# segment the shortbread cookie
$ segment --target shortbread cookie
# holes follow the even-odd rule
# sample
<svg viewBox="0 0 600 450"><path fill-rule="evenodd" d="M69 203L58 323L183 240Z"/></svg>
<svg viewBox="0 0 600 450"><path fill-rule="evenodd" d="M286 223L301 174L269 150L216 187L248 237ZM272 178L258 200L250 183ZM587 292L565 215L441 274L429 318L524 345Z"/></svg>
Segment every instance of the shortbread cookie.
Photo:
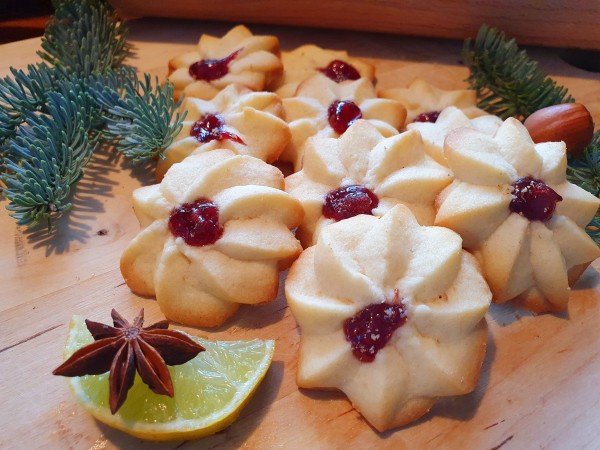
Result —
<svg viewBox="0 0 600 450"><path fill-rule="evenodd" d="M487 334L485 315L491 301L491 293L479 271L475 258L461 248L461 238L447 228L420 226L407 208L398 205L379 218L363 214L323 228L316 246L307 249L291 267L285 286L287 301L301 329L301 344L297 376L298 385L304 388L341 389L369 423L380 432L415 421L430 409L438 397L466 394L475 388L485 353Z"/></svg>
<svg viewBox="0 0 600 450"><path fill-rule="evenodd" d="M397 134L398 130L403 127L406 114L405 108L398 102L391 100L377 98L375 88L368 79L363 78L353 81L349 80L338 83L322 74L317 74L302 82L298 87L296 97L283 99L286 119L289 124L292 135L292 140L281 155L280 160L293 163L295 171L300 170L304 151L302 147L307 138L318 133L324 137L340 137L355 120L362 118L370 122L386 137Z"/></svg>
<svg viewBox="0 0 600 450"><path fill-rule="evenodd" d="M506 119L493 138L472 128L460 128L450 133L445 142L444 153L456 180L439 195L435 224L453 229L462 236L465 248L474 252L479 260L496 302L513 300L534 312L561 311L567 307L570 288L589 264L600 255L600 251L592 239L585 233L584 228L596 213L600 200L593 195L566 180L566 151L564 142L534 143L523 125L515 119Z"/></svg>
<svg viewBox="0 0 600 450"><path fill-rule="evenodd" d="M179 162L192 153L199 153L220 148L226 148L238 154L253 156L270 163L277 159L285 147L290 142L291 136L287 123L282 119L283 111L281 101L276 94L269 92L255 92L239 84L233 84L226 87L210 100L204 100L193 98L185 98L181 109L187 113L182 129L164 153L164 159L159 160L156 169L158 182L172 164Z"/></svg>
<svg viewBox="0 0 600 450"><path fill-rule="evenodd" d="M408 88L392 88L379 91L379 96L383 98L388 98L401 102L407 110L407 116L406 120L407 124L412 122L420 116L418 120L429 121L437 114L450 105L462 110L467 117L472 118L485 114L485 112L476 106L477 103L476 92L470 89L452 90L447 90L441 89L433 85L422 79L417 78L410 84Z"/></svg>
<svg viewBox="0 0 600 450"><path fill-rule="evenodd" d="M282 74L282 63L280 57L279 42L276 36L254 36L246 26L239 25L233 28L221 38L214 37L209 35L202 35L195 51L190 52L177 56L169 61L169 74L168 78L175 86L175 99L179 98L182 92L189 97L208 99L212 98L222 89L231 83L238 83L256 91L264 90Z"/></svg>
<svg viewBox="0 0 600 450"><path fill-rule="evenodd" d="M314 45L304 45L289 52L282 52L282 60L284 68L283 74L273 88L281 98L294 97L299 83L319 72L324 74L338 83L347 80L356 80L360 78L366 78L373 82L375 77L375 67L359 59L350 57L347 52L320 48Z"/></svg>
<svg viewBox="0 0 600 450"><path fill-rule="evenodd" d="M474 128L493 137L503 121L498 117L490 114L486 114L470 119L465 115L463 111L453 106L449 106L442 110L436 120L423 122L419 121L408 123L406 127L409 130L416 130L421 133L425 146L426 152L439 163L446 164L443 148L444 141L449 132L460 127L467 127Z"/></svg>
<svg viewBox="0 0 600 450"><path fill-rule="evenodd" d="M126 249L121 258L121 271L129 287L137 294L156 297L162 312L168 319L192 326L218 326L235 313L241 303L254 304L275 300L278 288L278 272L288 267L301 251L301 247L291 231L301 222L303 214L300 203L283 190L284 178L278 169L256 158L240 155L224 149L190 156L182 162L172 166L160 184L140 188L134 191L133 200L134 210L143 228Z"/></svg>
<svg viewBox="0 0 600 450"><path fill-rule="evenodd" d="M305 211L305 219L298 229L297 236L305 247L315 244L319 230L324 226L339 220L359 214L382 215L396 204L401 203L408 206L421 224L432 225L435 216L434 203L436 196L453 181L450 171L425 154L420 134L415 131L409 131L387 138L378 131L376 127L364 120L357 120L339 139L316 136L309 139L305 145L304 166L302 170L286 178L286 191L300 200Z"/></svg>

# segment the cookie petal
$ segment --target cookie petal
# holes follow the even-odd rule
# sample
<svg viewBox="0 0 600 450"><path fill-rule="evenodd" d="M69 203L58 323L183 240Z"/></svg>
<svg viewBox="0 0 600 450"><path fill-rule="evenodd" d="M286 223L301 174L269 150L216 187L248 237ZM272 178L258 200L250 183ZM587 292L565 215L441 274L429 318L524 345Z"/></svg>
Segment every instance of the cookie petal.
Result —
<svg viewBox="0 0 600 450"><path fill-rule="evenodd" d="M282 223L270 220L258 219L229 220L225 225L223 235L215 244L215 248L232 258L243 261L260 260L293 260L302 252L302 247L289 229Z"/></svg>
<svg viewBox="0 0 600 450"><path fill-rule="evenodd" d="M146 295L150 296L155 295L155 273L161 253L169 237L167 229L167 224L166 219L162 220L157 220L141 231L129 244L121 256L120 265L121 272L127 284L131 290L141 295Z"/></svg>
<svg viewBox="0 0 600 450"><path fill-rule="evenodd" d="M302 220L303 212L301 206L298 201L285 192L268 186L247 185L245 186L233 186L218 193L213 198L219 209L219 216L221 223L226 223L231 220L246 219L267 219L275 222L279 222L291 229L295 228Z"/></svg>
<svg viewBox="0 0 600 450"><path fill-rule="evenodd" d="M468 249L473 249L477 247L495 231L506 219L510 213L509 206L512 196L495 186L480 186L456 182L443 191L438 199L440 205L435 218L435 225L447 227L459 233L463 239L463 245Z"/></svg>
<svg viewBox="0 0 600 450"><path fill-rule="evenodd" d="M202 326L211 327L223 323L237 311L239 304L216 297L208 292L203 281L190 270L190 261L181 252L177 245L173 244L165 247L160 259L156 274L156 297L162 313L170 320L194 326Z"/></svg>

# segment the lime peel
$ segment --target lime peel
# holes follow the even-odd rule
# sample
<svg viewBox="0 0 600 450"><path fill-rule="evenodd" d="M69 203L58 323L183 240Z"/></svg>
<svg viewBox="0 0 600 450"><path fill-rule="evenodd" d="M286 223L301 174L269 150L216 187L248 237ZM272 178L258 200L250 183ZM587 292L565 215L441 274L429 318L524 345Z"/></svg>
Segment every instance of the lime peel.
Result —
<svg viewBox="0 0 600 450"><path fill-rule="evenodd" d="M127 399L119 411L112 416L108 406L108 374L68 378L69 384L79 403L98 420L110 426L142 439L159 440L193 439L208 436L225 428L235 421L262 381L271 363L275 345L274 340L224 341L213 341L191 336L196 341L207 349L192 360L182 365L169 367L176 397L171 398L153 393L141 380L137 374ZM81 347L94 341L81 316L73 316L69 328L69 333L65 350L65 359Z"/></svg>

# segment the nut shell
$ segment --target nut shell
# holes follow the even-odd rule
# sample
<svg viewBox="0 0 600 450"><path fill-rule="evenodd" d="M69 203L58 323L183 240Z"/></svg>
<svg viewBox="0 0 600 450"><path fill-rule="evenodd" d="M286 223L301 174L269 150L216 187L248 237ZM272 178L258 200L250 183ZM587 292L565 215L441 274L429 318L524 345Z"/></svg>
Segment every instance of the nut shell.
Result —
<svg viewBox="0 0 600 450"><path fill-rule="evenodd" d="M527 118L524 123L532 138L535 143L564 141L567 149L567 153L574 155L580 154L583 150L591 141L593 137L594 124L590 113L584 105L577 103L567 103L551 106L538 110Z"/></svg>

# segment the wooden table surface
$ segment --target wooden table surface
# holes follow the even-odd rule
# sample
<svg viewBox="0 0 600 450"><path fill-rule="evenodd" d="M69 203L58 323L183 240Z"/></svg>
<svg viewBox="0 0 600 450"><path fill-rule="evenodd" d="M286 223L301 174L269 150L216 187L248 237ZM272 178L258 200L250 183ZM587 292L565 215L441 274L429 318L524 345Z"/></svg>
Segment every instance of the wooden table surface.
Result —
<svg viewBox="0 0 600 450"><path fill-rule="evenodd" d="M376 433L339 393L299 390L295 385L299 332L281 293L273 304L242 308L237 315L217 330L183 328L191 333L216 339L275 338L276 349L272 366L254 398L230 428L204 440L188 442L146 443L100 424L75 403L64 379L50 374L61 361L69 319L75 313L97 321L108 321L111 308L115 307L126 317L131 317L144 307L148 323L163 318L155 301L135 296L125 285L119 270L119 255L140 229L131 207L131 191L154 180L150 170L132 165L110 153L95 154L73 196L73 210L58 223L57 234L49 237L44 230L19 229L5 211L0 214L0 283L4 291L0 301L0 448L106 449L111 448L278 448L293 449L342 448L447 449L600 449L600 261L596 261L572 291L568 312L536 317L508 306L493 306L487 316L490 327L488 349L477 390L466 396L440 400L428 415L412 425L385 433ZM276 27L251 27L255 33L277 34L285 51L310 42L324 47L346 49L354 56L366 57L377 66L380 87L406 86L417 75L446 88L462 87L468 71L459 64L460 42L419 39L377 34ZM222 35L230 25L186 21L144 20L131 23L131 39L138 53L131 63L142 70L164 77L168 59L193 47L201 32ZM530 54L539 61L543 69L569 88L573 96L586 104L600 124L600 75L569 67L550 50L533 49ZM22 67L37 60L39 38L0 46L0 75L9 74L9 66Z"/></svg>

